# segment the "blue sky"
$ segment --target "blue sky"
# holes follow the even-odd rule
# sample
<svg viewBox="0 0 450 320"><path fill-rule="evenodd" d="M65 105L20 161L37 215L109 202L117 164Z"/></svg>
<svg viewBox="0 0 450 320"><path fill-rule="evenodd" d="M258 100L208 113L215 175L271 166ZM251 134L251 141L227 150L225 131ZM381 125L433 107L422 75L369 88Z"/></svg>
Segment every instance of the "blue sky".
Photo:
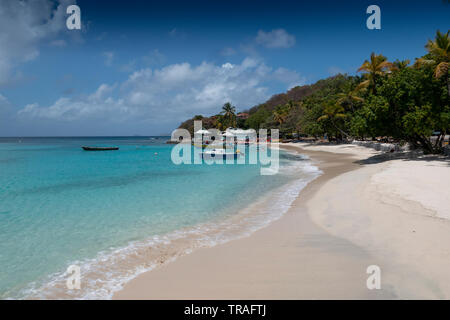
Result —
<svg viewBox="0 0 450 320"><path fill-rule="evenodd" d="M440 0L418 1L235 1L142 1L40 0L28 1L2 0L0 14L0 136L63 136L86 135L153 135L168 134L183 120L197 114L211 115L218 112L222 104L229 100L240 110L244 110L296 85L308 84L339 72L353 74L372 51L386 55L390 60L415 58L424 54L426 40L433 37L437 29L449 30L450 3ZM81 10L82 30L67 30L65 10L69 4L77 4ZM381 9L381 30L367 30L366 25L366 7L376 3Z"/></svg>

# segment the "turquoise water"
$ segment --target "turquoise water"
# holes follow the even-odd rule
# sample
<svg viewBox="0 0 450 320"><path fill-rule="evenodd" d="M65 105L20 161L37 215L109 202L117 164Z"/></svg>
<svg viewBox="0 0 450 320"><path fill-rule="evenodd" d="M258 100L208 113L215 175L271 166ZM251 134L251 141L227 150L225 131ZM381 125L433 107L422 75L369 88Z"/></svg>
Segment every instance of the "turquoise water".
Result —
<svg viewBox="0 0 450 320"><path fill-rule="evenodd" d="M170 158L172 145L164 144L168 137L134 137L130 138L44 138L0 139L0 298L48 297L97 298L107 298L128 279L153 265L154 260L172 258L214 238L227 227L219 225L266 194L308 174L289 171L271 176L261 176L259 165L174 165ZM66 267L77 262L85 272L83 290L67 294L63 284ZM281 167L286 168L307 163L302 157L281 153ZM82 145L119 145L120 151L88 152L81 150ZM217 231L211 227L216 222Z"/></svg>

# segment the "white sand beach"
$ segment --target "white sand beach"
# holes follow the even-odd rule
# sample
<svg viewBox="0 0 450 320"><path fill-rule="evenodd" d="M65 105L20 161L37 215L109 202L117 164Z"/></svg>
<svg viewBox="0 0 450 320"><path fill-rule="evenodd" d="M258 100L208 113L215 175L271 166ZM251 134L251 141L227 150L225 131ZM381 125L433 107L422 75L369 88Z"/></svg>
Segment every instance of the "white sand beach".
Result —
<svg viewBox="0 0 450 320"><path fill-rule="evenodd" d="M422 298L439 299L450 298L450 203L450 161L444 158L428 157L409 157L404 154L385 154L363 147L352 145L313 145L298 143L281 146L308 155L324 173L304 188L287 213L280 219L247 237L210 248L201 249L139 276L114 295L114 299L411 299ZM381 267L381 290L368 290L366 286L366 269L370 264Z"/></svg>

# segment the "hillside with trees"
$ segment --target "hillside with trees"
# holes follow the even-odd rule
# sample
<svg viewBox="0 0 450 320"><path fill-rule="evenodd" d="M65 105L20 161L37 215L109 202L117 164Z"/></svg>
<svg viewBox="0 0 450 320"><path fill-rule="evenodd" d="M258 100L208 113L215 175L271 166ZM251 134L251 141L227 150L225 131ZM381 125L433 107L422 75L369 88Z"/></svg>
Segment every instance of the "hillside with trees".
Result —
<svg viewBox="0 0 450 320"><path fill-rule="evenodd" d="M355 76L339 75L322 80L310 85L295 87L285 93L275 95L264 103L253 107L246 111L249 116L242 120L236 113L236 108L229 103L223 105L222 112L212 117L197 116L181 124L180 128L184 128L193 131L193 121L202 119L204 128L216 128L224 130L228 127L279 129L282 137L302 136L321 137L326 136L329 140L372 139L376 137L399 142L408 142L414 147L423 149L427 153L441 153L445 135L450 133L450 83L449 74L450 52L450 40L449 31L445 33L437 32L434 39L428 41L425 46L428 53L411 64L408 60L391 62L381 54L372 53L369 58L362 63ZM434 133L435 139L429 139Z"/></svg>

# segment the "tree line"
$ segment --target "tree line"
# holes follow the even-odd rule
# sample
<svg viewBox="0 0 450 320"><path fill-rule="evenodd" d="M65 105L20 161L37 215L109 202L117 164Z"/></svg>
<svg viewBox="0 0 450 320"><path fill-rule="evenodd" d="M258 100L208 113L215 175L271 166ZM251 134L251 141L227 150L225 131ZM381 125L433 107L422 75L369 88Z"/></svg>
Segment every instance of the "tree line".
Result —
<svg viewBox="0 0 450 320"><path fill-rule="evenodd" d="M221 113L211 117L197 116L183 123L180 127L192 130L193 120L202 120L205 127L210 128L214 127L223 130L229 127L279 129L281 137L301 136L326 137L330 140L371 139L378 137L400 142L409 142L414 148L421 148L428 153L441 153L445 136L450 133L450 80L449 75L450 53L450 32L444 33L437 31L434 39L428 41L425 46L427 53L411 64L409 60L397 60L392 62L381 54L372 53L369 58L362 63L355 76L339 75L322 80L312 85L296 87L284 94L276 95L264 103L247 110L249 114L247 119L236 118L236 109L230 102L224 105Z"/></svg>

